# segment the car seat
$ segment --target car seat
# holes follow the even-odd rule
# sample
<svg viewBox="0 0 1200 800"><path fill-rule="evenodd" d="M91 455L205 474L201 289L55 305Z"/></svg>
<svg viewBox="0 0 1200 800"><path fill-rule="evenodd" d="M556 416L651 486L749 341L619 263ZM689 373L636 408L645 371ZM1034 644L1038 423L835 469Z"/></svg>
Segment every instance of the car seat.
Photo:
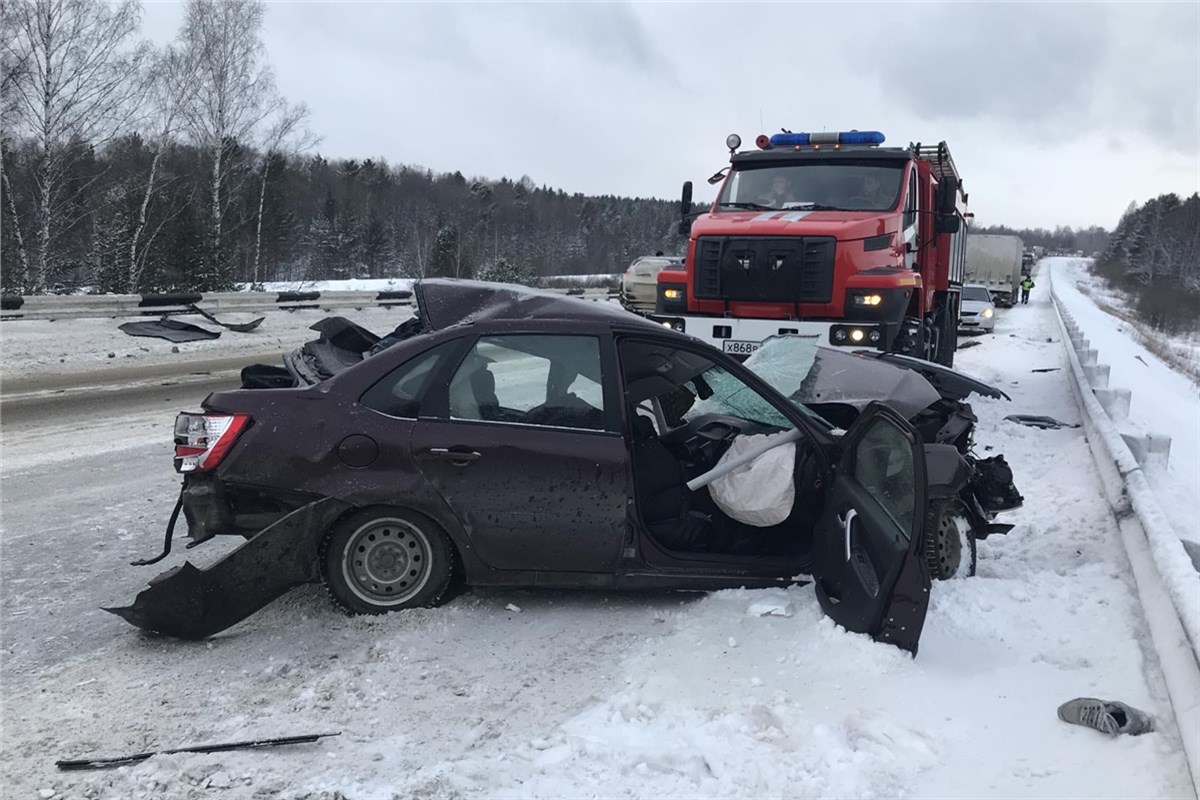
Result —
<svg viewBox="0 0 1200 800"><path fill-rule="evenodd" d="M686 485L687 478L682 464L659 439L651 421L631 411L633 432L632 451L636 498L642 519L654 539L666 548L674 550L700 550L704 548L711 525L711 517L691 509L692 494Z"/></svg>
<svg viewBox="0 0 1200 800"><path fill-rule="evenodd" d="M473 353L461 365L452 379L449 388L450 414L452 418L484 420L495 420L499 418L499 404L495 391L495 378L488 368L489 361Z"/></svg>

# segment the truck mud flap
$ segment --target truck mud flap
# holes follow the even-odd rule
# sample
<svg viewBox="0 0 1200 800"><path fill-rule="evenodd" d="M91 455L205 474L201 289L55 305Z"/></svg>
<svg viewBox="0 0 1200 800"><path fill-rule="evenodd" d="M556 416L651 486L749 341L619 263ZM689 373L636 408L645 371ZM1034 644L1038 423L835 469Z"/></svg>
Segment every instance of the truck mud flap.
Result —
<svg viewBox="0 0 1200 800"><path fill-rule="evenodd" d="M306 505L286 515L206 569L199 569L189 562L156 576L129 606L103 608L142 629L185 639L201 639L219 632L248 617L291 589L316 578L315 566L320 539L338 517L352 506L329 497Z"/></svg>

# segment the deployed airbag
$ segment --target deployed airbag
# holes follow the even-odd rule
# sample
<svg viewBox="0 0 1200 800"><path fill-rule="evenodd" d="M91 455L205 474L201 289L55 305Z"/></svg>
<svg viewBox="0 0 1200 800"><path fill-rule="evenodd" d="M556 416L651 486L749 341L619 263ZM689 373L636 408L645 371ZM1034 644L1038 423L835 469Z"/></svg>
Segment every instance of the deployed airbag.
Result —
<svg viewBox="0 0 1200 800"><path fill-rule="evenodd" d="M793 440L768 451L713 481L709 486L710 495L721 511L736 521L756 527L770 527L784 522L791 513L795 496L794 469L796 458L796 446ZM716 467L737 459L745 453L777 439L792 438L787 431L773 434L737 436Z"/></svg>

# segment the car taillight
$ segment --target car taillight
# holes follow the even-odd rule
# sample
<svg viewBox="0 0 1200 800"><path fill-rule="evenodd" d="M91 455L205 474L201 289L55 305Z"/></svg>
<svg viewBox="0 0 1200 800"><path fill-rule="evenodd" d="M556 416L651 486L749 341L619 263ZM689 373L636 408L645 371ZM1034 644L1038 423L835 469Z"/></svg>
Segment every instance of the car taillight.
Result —
<svg viewBox="0 0 1200 800"><path fill-rule="evenodd" d="M176 471L181 473L209 471L216 468L249 422L251 417L246 414L189 413L185 412L177 415L174 431L175 454L174 463Z"/></svg>

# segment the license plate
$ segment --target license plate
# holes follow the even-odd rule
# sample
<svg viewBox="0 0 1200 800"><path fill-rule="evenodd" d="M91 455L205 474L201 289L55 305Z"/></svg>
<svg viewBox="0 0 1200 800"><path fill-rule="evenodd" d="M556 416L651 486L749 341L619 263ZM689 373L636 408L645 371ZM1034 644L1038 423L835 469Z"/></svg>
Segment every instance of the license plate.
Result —
<svg viewBox="0 0 1200 800"><path fill-rule="evenodd" d="M725 353L737 355L750 355L760 348L761 342L748 341L742 340L724 340L722 343L722 348Z"/></svg>

